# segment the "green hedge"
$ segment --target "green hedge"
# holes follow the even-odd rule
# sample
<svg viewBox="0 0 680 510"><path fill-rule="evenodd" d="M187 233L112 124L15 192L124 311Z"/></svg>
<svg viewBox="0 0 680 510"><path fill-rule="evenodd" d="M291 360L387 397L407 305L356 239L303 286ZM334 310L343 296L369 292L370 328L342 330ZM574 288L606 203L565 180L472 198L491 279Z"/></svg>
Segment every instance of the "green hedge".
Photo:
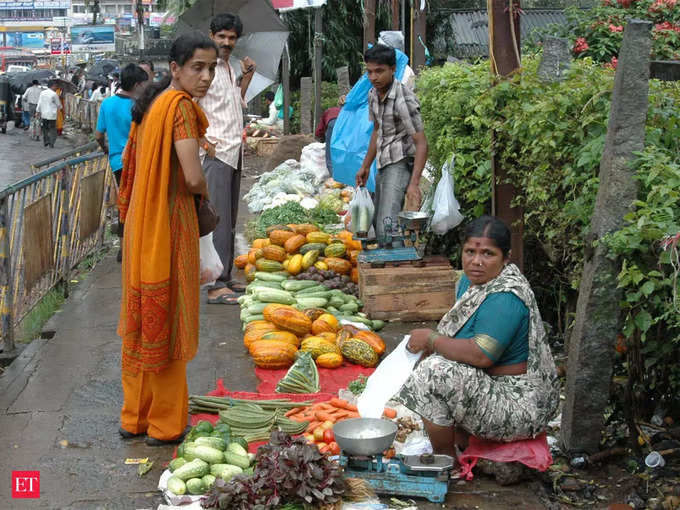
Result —
<svg viewBox="0 0 680 510"><path fill-rule="evenodd" d="M525 208L525 269L539 300L543 314L562 333L566 332L574 312L583 260L583 240L588 229L597 191L599 165L607 128L614 73L587 59L575 61L563 82L548 84L537 78L538 58L527 58L522 71L493 87L487 62L471 65L451 64L424 71L417 84L432 161L438 169L453 152L456 156L455 177L456 194L468 219L490 211L491 199L490 132L495 129L499 164L509 169L518 194L515 200ZM621 256L620 284L632 293L622 305L629 316L624 334L632 343L637 338L646 345L662 342L664 351L680 344L680 328L673 305L672 272L666 252L659 253L658 243L663 234L680 232L680 89L677 85L652 82L647 130L647 148L639 160L640 200L627 220L628 227L609 240L615 254ZM459 257L457 232L434 240L453 260ZM666 381L671 376L665 361L661 371ZM638 296L632 288L644 285L644 291ZM680 373L678 369L677 383L680 388ZM651 325L657 325L652 336Z"/></svg>

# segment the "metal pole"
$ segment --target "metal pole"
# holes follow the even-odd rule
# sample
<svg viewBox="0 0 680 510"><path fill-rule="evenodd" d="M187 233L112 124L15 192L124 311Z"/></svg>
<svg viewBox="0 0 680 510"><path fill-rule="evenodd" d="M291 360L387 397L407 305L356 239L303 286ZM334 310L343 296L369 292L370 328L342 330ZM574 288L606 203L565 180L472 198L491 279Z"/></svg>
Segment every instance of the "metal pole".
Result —
<svg viewBox="0 0 680 510"><path fill-rule="evenodd" d="M282 57L282 77L284 101L284 135L290 134L290 66L288 49L288 45L286 43Z"/></svg>
<svg viewBox="0 0 680 510"><path fill-rule="evenodd" d="M314 26L314 76L315 94L314 92L315 108L314 122L313 133L321 118L322 112L321 98L322 80L322 52L323 30L323 7L315 9Z"/></svg>
<svg viewBox="0 0 680 510"><path fill-rule="evenodd" d="M3 306L1 313L1 317L2 337L4 341L4 348L3 353L6 357L15 351L14 330L14 310L13 279L11 263L10 236L11 217L9 217L8 202L8 196L0 197L0 297L2 298Z"/></svg>

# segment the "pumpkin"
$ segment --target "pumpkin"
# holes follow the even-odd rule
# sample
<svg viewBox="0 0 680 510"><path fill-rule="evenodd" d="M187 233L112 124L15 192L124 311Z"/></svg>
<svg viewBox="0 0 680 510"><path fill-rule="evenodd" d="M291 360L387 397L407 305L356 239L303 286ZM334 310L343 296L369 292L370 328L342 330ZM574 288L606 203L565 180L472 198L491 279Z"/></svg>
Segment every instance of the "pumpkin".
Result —
<svg viewBox="0 0 680 510"><path fill-rule="evenodd" d="M345 244L348 250L353 251L362 251L363 247L361 241L357 240L348 240L350 241L345 241Z"/></svg>
<svg viewBox="0 0 680 510"><path fill-rule="evenodd" d="M331 343L336 344L336 334L331 332L322 332L315 336L317 336Z"/></svg>
<svg viewBox="0 0 680 510"><path fill-rule="evenodd" d="M318 261L314 263L314 267L320 270L328 271L328 267L326 263L322 261Z"/></svg>
<svg viewBox="0 0 680 510"><path fill-rule="evenodd" d="M379 358L377 353L369 344L362 340L355 338L350 338L342 343L340 350L345 359L353 363L366 367L374 367L378 364Z"/></svg>
<svg viewBox="0 0 680 510"><path fill-rule="evenodd" d="M278 230L291 231L291 229L288 225L276 224L278 225L274 225L267 227L265 231L267 236L270 236L271 232L275 230Z"/></svg>
<svg viewBox="0 0 680 510"><path fill-rule="evenodd" d="M335 272L339 274L348 274L352 268L352 264L347 260L335 257L327 257L324 261L327 265L330 270Z"/></svg>
<svg viewBox="0 0 680 510"><path fill-rule="evenodd" d="M263 334L260 338L260 340L275 341L283 341L289 343L297 348L300 346L300 339L293 333L286 331L275 330L277 331L270 331Z"/></svg>
<svg viewBox="0 0 680 510"><path fill-rule="evenodd" d="M385 343L381 337L375 333L370 331L363 330L354 334L354 338L356 338L365 342L370 345L379 356L385 352L386 347Z"/></svg>
<svg viewBox="0 0 680 510"><path fill-rule="evenodd" d="M305 314L291 307L282 307L274 310L269 314L271 322L272 322L280 328L294 333L297 335L301 336L311 332L312 322Z"/></svg>
<svg viewBox="0 0 680 510"><path fill-rule="evenodd" d="M291 367L295 360L297 351L296 347L284 341L270 340L261 340L253 342L250 346L250 353L256 366L267 369L278 369Z"/></svg>
<svg viewBox="0 0 680 510"><path fill-rule="evenodd" d="M340 350L338 346L327 341L317 336L313 336L303 340L299 349L304 352L309 352L314 359L315 359L322 354L331 353L340 354Z"/></svg>
<svg viewBox="0 0 680 510"><path fill-rule="evenodd" d="M244 269L246 279L248 282L252 282L255 278L255 273L257 270L256 266L252 264L248 263Z"/></svg>
<svg viewBox="0 0 680 510"><path fill-rule="evenodd" d="M358 268L354 267L353 267L350 272L350 278L353 283L358 284L359 282L359 273Z"/></svg>
<svg viewBox="0 0 680 510"><path fill-rule="evenodd" d="M352 240L353 239L353 235L350 231L346 230L343 230L336 234L336 237L345 243Z"/></svg>
<svg viewBox="0 0 680 510"><path fill-rule="evenodd" d="M256 261L255 265L258 271L269 272L273 272L280 271L284 270L283 266L281 262L264 258L260 258Z"/></svg>
<svg viewBox="0 0 680 510"><path fill-rule="evenodd" d="M317 318L326 322L336 331L340 328L340 324L335 316L329 313L326 313L321 316Z"/></svg>
<svg viewBox="0 0 680 510"><path fill-rule="evenodd" d="M281 304L277 303L270 303L265 307L263 311L263 315L265 319L265 321L272 322L272 314L276 309L281 308L288 308L292 310L296 310L294 308L288 305Z"/></svg>
<svg viewBox="0 0 680 510"><path fill-rule="evenodd" d="M305 236L300 234L296 234L288 239L284 244L284 248L287 253L296 253L305 243L306 245L306 240Z"/></svg>
<svg viewBox="0 0 680 510"><path fill-rule="evenodd" d="M299 274L302 270L303 256L299 254L295 254L290 260L288 264L287 270L290 274L295 275Z"/></svg>
<svg viewBox="0 0 680 510"><path fill-rule="evenodd" d="M264 253L262 249L258 248L254 248L249 251L248 256L248 263L255 265L258 259L263 257Z"/></svg>
<svg viewBox="0 0 680 510"><path fill-rule="evenodd" d="M318 367L327 368L331 369L340 367L342 365L343 359L342 355L335 353L325 353L318 356L315 361Z"/></svg>
<svg viewBox="0 0 680 510"><path fill-rule="evenodd" d="M276 245L283 246L286 241L290 238L296 235L295 233L289 230L273 230L269 235L270 240L272 244Z"/></svg>
<svg viewBox="0 0 680 510"><path fill-rule="evenodd" d="M349 255L350 261L354 267L358 265L358 257L361 252L359 251L361 250L350 250Z"/></svg>
<svg viewBox="0 0 680 510"><path fill-rule="evenodd" d="M262 248L264 258L275 261L279 262L283 262L286 257L286 250L280 246L274 245L270 245Z"/></svg>
<svg viewBox="0 0 680 510"><path fill-rule="evenodd" d="M339 242L329 244L325 249L323 254L327 257L341 257L345 255L347 248L343 243Z"/></svg>
<svg viewBox="0 0 680 510"><path fill-rule="evenodd" d="M315 225L307 223L303 224L289 225L292 230L297 234L305 236L310 232L314 232L320 230Z"/></svg>
<svg viewBox="0 0 680 510"><path fill-rule="evenodd" d="M261 249L271 244L271 242L269 238L259 238L254 240L252 244L252 248L259 249Z"/></svg>
<svg viewBox="0 0 680 510"><path fill-rule="evenodd" d="M253 342L257 341L265 334L276 330L276 326L271 323L264 321L254 321L262 324L248 328L244 335L244 345L248 350Z"/></svg>
<svg viewBox="0 0 680 510"><path fill-rule="evenodd" d="M328 244L330 239L330 235L326 233L318 231L314 231L307 234L306 239L308 243L315 243Z"/></svg>
<svg viewBox="0 0 680 510"><path fill-rule="evenodd" d="M303 310L303 313L309 317L312 322L314 321L323 315L327 313L324 309L318 308L309 308L311 309L307 309Z"/></svg>
<svg viewBox="0 0 680 510"><path fill-rule="evenodd" d="M335 333L337 329L323 319L319 318L312 323L312 332L315 336L323 332L328 332Z"/></svg>
<svg viewBox="0 0 680 510"><path fill-rule="evenodd" d="M242 254L244 255L240 255L234 259L234 266L239 269L244 269L248 263L248 254Z"/></svg>
<svg viewBox="0 0 680 510"><path fill-rule="evenodd" d="M253 329L269 326L274 326L271 322L264 320L256 320L249 322L245 327L245 332L247 332ZM273 330L277 329L274 327Z"/></svg>
<svg viewBox="0 0 680 510"><path fill-rule="evenodd" d="M305 270L309 268L315 264L319 256L320 251L316 250L312 250L304 254L302 261L302 268Z"/></svg>
<svg viewBox="0 0 680 510"><path fill-rule="evenodd" d="M336 336L336 344L341 350L345 341L349 340L353 337L353 333L347 330L343 327L340 331Z"/></svg>

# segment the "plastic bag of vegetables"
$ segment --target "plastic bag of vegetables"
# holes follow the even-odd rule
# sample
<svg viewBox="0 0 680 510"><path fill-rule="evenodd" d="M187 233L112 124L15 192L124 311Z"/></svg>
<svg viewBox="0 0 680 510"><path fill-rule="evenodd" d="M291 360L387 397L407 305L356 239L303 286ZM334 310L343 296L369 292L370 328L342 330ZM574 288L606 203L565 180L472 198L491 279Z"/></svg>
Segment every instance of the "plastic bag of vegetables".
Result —
<svg viewBox="0 0 680 510"><path fill-rule="evenodd" d="M373 221L374 209L374 205L369 192L366 187L358 187L350 204L351 222L351 231L355 234L361 235L362 237L367 235Z"/></svg>

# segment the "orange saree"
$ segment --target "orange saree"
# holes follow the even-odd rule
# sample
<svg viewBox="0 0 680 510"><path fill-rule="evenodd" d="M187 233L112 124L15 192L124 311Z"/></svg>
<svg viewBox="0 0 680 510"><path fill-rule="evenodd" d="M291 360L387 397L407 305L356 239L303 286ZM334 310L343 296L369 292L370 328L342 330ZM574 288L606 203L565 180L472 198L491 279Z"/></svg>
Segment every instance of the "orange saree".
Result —
<svg viewBox="0 0 680 510"><path fill-rule="evenodd" d="M198 225L193 196L188 190L173 145L175 140L186 138L200 138L206 130L207 120L201 109L185 92L168 89L155 99L140 126L133 122L125 151L119 198L120 217L125 224L123 248L122 285L123 293L118 331L122 339L122 368L125 373L159 372L169 367L175 361L190 361L198 349L200 266Z"/></svg>

